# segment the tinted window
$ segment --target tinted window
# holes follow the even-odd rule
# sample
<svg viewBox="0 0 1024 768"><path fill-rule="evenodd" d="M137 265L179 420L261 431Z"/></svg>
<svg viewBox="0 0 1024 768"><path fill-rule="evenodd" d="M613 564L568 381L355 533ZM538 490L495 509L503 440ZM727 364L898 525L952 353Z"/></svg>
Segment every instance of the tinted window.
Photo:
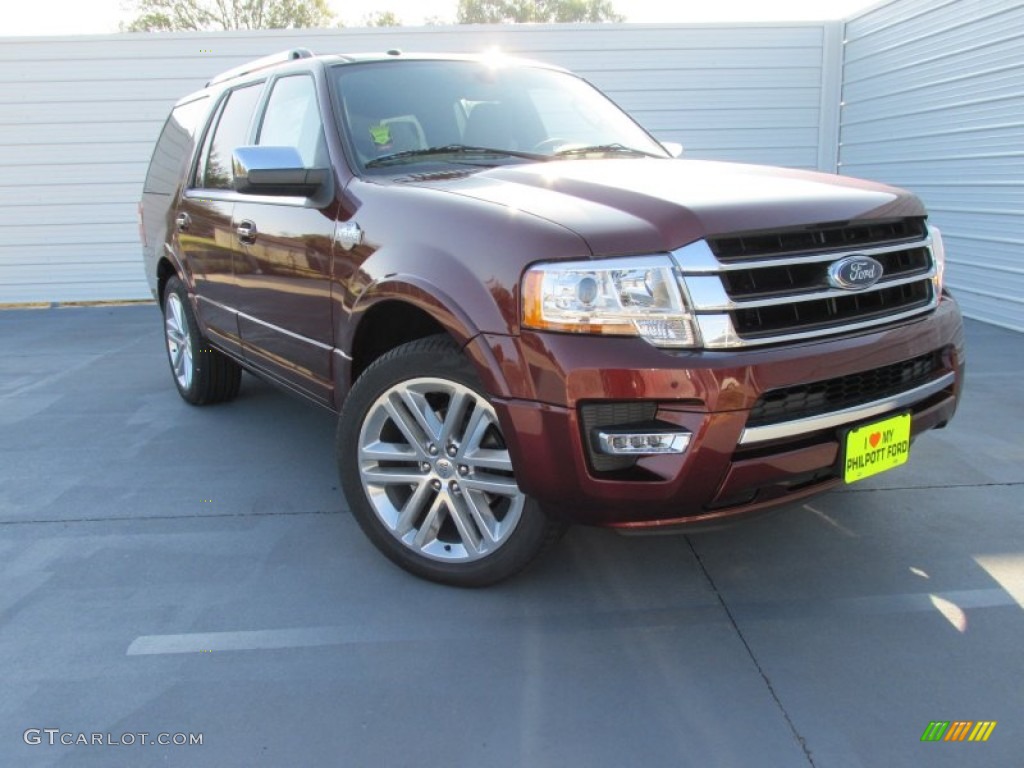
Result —
<svg viewBox="0 0 1024 768"><path fill-rule="evenodd" d="M306 168L326 166L326 150L320 113L317 103L314 80L308 76L292 76L279 79L275 82L264 116L257 144L269 146L288 146L297 148Z"/></svg>
<svg viewBox="0 0 1024 768"><path fill-rule="evenodd" d="M153 153L144 184L144 192L169 195L174 193L180 180L184 165L192 155L196 130L208 106L209 98L204 96L193 101L175 107L164 126Z"/></svg>
<svg viewBox="0 0 1024 768"><path fill-rule="evenodd" d="M260 83L241 88L231 92L219 118L210 146L209 153L205 163L201 186L214 189L230 189L232 185L232 167L231 160L233 149L248 144L249 128L254 110L264 84Z"/></svg>

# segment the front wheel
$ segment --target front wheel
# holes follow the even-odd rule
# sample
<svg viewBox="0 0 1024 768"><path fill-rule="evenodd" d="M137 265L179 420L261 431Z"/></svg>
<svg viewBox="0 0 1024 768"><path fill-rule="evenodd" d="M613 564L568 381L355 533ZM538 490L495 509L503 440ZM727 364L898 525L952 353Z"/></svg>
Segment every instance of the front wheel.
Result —
<svg viewBox="0 0 1024 768"><path fill-rule="evenodd" d="M518 487L512 462L494 410L468 361L448 337L433 337L404 344L381 357L357 380L341 414L337 435L337 454L343 487L352 512L368 537L391 560L412 573L431 580L461 586L485 586L517 573L558 537L562 527L549 519Z"/></svg>

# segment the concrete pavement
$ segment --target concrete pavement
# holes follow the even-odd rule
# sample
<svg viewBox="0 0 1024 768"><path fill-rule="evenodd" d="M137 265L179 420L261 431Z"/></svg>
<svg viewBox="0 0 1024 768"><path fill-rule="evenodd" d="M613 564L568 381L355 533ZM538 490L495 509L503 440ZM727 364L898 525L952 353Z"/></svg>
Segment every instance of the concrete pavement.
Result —
<svg viewBox="0 0 1024 768"><path fill-rule="evenodd" d="M455 590L420 581L391 566L362 536L337 488L331 415L246 375L236 403L196 409L178 399L167 368L155 306L0 311L0 765L7 766L645 766L1020 766L1024 743L1024 527L1020 497L1024 482L1024 336L976 323L968 323L968 387L957 419L915 443L908 466L763 518L694 536L626 538L602 530L573 529L549 555L517 579L484 591ZM921 743L922 732L932 720L998 721L987 743ZM202 745L140 744L161 735L202 735ZM133 744L60 744L81 734Z"/></svg>

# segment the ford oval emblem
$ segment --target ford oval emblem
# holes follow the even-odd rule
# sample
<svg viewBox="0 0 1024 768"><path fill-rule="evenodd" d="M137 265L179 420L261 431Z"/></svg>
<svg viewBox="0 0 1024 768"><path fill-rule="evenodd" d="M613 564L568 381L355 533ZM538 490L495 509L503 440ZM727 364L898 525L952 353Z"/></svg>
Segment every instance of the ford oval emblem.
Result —
<svg viewBox="0 0 1024 768"><path fill-rule="evenodd" d="M828 283L836 288L850 291L863 290L872 286L880 280L884 269L881 263L871 257L863 256L851 256L839 260L831 264L828 271Z"/></svg>

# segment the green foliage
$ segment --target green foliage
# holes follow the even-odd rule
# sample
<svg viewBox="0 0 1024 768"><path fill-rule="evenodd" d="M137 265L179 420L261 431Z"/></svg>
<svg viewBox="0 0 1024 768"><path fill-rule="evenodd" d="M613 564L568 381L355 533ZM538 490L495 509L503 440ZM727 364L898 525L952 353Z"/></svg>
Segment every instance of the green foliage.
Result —
<svg viewBox="0 0 1024 768"><path fill-rule="evenodd" d="M612 0L459 0L457 16L458 22L463 24L486 23L493 24L512 23L624 22L624 17L615 11Z"/></svg>
<svg viewBox="0 0 1024 768"><path fill-rule="evenodd" d="M402 26L402 22L393 11L374 11L365 18L365 26L370 27L393 27Z"/></svg>
<svg viewBox="0 0 1024 768"><path fill-rule="evenodd" d="M132 21L121 23L121 30L128 32L155 31L197 31L243 29L312 28L328 26L334 17L326 0L130 0L125 9L133 15Z"/></svg>

